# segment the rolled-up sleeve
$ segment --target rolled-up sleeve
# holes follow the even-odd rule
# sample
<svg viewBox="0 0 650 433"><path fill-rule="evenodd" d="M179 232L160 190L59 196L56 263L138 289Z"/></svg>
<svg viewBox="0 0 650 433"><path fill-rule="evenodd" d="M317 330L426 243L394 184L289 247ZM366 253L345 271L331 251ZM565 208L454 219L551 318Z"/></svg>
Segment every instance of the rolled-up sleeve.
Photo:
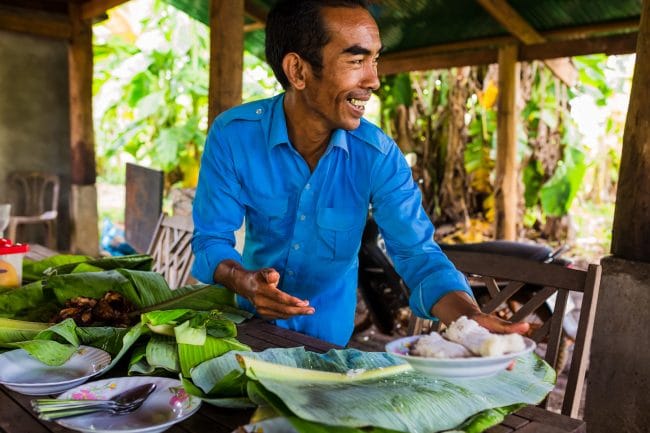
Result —
<svg viewBox="0 0 650 433"><path fill-rule="evenodd" d="M471 290L464 275L457 270L433 239L434 227L422 206L420 190L413 180L411 171L397 146L393 145L385 156L378 160L373 170L373 180L372 199L373 214L386 243L386 247L397 271L411 290L409 303L412 310L417 316L437 320L431 313L432 307L446 294L455 291L463 291L472 296Z"/></svg>
<svg viewBox="0 0 650 433"><path fill-rule="evenodd" d="M214 283L214 271L220 262L227 259L231 259L241 263L242 259L240 254L235 249L235 239L234 232L241 226L244 216L244 208L239 199L240 183L233 170L235 166L232 153L228 142L216 121L210 129L201 163L200 175L193 206L194 235L192 241L192 247L195 257L192 271L192 275L203 283Z"/></svg>

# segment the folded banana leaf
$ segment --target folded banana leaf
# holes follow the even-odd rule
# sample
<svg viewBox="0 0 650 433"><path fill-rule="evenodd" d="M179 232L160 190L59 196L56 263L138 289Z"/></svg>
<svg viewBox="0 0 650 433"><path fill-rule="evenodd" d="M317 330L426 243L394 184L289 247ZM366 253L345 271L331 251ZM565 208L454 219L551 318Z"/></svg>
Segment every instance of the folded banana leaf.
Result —
<svg viewBox="0 0 650 433"><path fill-rule="evenodd" d="M148 271L152 270L153 260L151 256L143 254L139 254L116 257L105 257L94 259L87 256L62 254L57 255L38 261L33 261L28 259L24 259L23 264L23 280L27 282L37 281L48 276L72 273L108 270L121 268Z"/></svg>
<svg viewBox="0 0 650 433"><path fill-rule="evenodd" d="M158 310L171 310L180 309L185 311L202 310L218 310L219 321L212 315L210 325L203 332L218 337L228 334L232 338L235 327L231 322L239 323L250 317L250 313L237 309L234 294L221 286L193 285L171 290L162 276L154 272L120 268L114 270L51 275L20 288L0 293L0 318L13 319L12 321L0 321L0 347L9 348L22 347L33 356L49 365L59 365L66 361L80 342L107 350L114 358L121 357L142 334L148 332L143 322L129 329L96 326L92 327L78 327L72 323L74 329L66 331L68 325L56 324L46 332L42 331L43 322L47 322L69 299L79 296L99 298L109 291L119 292L136 307L132 317ZM186 371L197 362L207 359L198 348L191 348L183 358ZM185 325L185 335L195 333L203 324ZM236 349L245 350L247 346L232 344ZM78 335L78 340L70 340L70 335Z"/></svg>
<svg viewBox="0 0 650 433"><path fill-rule="evenodd" d="M298 432L336 431L360 433L365 431L422 433L455 430L475 433L498 423L507 414L526 404L537 404L552 390L555 380L555 371L535 354L519 358L514 369L490 377L447 380L423 374L385 353L367 353L352 349L331 351L322 355L306 351L302 348L271 349L258 353L231 353L205 362L192 369L191 378L196 387L187 392L195 392L207 402L219 405L220 398L248 397L253 403L271 406L278 414L287 417ZM245 389L245 395L235 396L231 391ZM230 394L222 393L222 389L230 390Z"/></svg>

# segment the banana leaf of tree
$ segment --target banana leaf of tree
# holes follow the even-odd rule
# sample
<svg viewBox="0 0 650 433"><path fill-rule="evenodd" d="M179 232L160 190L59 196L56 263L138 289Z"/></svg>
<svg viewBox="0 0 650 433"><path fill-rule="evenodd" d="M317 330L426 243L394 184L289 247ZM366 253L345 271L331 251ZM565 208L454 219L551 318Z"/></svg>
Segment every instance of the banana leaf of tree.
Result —
<svg viewBox="0 0 650 433"><path fill-rule="evenodd" d="M271 349L258 353L243 353L231 352L221 357L204 362L193 369L191 375L193 382L200 390L206 401L214 403L219 398L218 390L227 388L231 391L245 388L251 402L269 405L280 415L299 419L293 426L300 432L326 431L334 426L350 432L360 433L370 426L378 431L434 432L460 428L468 432L476 432L495 424L522 404L535 404L542 400L553 387L555 380L554 370L536 355L521 357L514 369L486 378L446 380L421 374L385 353L367 353L352 349L328 351L325 355L308 352L301 348Z"/></svg>

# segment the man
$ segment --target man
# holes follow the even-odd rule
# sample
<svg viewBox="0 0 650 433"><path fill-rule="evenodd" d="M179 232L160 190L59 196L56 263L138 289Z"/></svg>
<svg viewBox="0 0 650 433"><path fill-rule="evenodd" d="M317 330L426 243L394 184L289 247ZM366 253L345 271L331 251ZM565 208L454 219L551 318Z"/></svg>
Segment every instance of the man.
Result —
<svg viewBox="0 0 650 433"><path fill-rule="evenodd" d="M357 253L370 204L397 270L412 290L410 306L417 315L449 322L464 314L497 332L526 332L528 324L510 324L480 313L465 280L432 240L433 228L422 207L420 193L409 168L395 142L362 117L371 93L378 88L377 63L382 46L377 26L362 0L282 0L269 14L266 29L266 52L268 61L286 92L273 98L243 105L222 113L212 125L205 148L194 207L195 234L192 245L196 256L193 273L200 281L221 283L238 295L239 305L282 326L341 345L347 344L353 330L358 265ZM246 218L246 241L242 258L234 249L234 233Z"/></svg>

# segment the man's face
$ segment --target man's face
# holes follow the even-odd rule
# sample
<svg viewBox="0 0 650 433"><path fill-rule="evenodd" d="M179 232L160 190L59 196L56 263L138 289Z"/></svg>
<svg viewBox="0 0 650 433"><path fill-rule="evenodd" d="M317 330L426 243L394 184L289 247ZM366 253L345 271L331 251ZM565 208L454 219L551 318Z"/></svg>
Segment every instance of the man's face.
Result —
<svg viewBox="0 0 650 433"><path fill-rule="evenodd" d="M377 26L373 18L365 9L341 7L335 8L325 7L321 12L325 27L331 37L329 43L323 47L322 55L323 67L319 78L312 73L308 75L304 92L305 102L311 110L329 130L338 129L352 130L358 127L371 93L379 87L377 72L377 58L382 47Z"/></svg>

